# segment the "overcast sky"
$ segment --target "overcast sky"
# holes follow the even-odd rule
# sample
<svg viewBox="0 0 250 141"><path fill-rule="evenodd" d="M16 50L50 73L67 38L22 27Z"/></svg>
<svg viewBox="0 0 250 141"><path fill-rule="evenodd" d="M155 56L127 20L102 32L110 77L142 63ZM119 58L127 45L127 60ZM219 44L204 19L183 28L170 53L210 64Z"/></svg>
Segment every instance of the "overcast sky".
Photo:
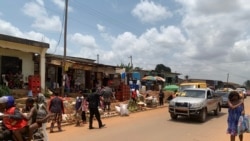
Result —
<svg viewBox="0 0 250 141"><path fill-rule="evenodd" d="M72 56L92 59L97 60L97 54L99 54L99 62L103 64L112 65L127 64L131 61L129 56L132 56L132 62L134 67L139 67L148 70L155 69L156 64L162 64L171 68L172 72L181 73L180 77L183 78L187 75L191 78L200 79L211 79L227 81L227 75L229 81L241 84L250 79L250 2L246 0L140 0L69 0L68 14L67 47L67 56ZM5 0L0 2L0 33L49 43L50 47L48 53L63 55L64 37L64 8L65 4L64 0Z"/></svg>

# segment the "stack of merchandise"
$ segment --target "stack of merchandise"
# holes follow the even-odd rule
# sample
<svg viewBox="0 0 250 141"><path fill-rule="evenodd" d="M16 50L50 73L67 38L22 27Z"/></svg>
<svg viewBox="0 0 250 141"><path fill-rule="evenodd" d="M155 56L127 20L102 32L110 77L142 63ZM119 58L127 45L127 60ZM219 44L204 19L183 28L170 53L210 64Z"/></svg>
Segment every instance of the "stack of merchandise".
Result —
<svg viewBox="0 0 250 141"><path fill-rule="evenodd" d="M74 102L71 102L74 100L65 100L63 101L64 107L64 111L65 113L63 115L63 121L61 122L64 122L71 123L75 121L75 117L74 114L75 116Z"/></svg>

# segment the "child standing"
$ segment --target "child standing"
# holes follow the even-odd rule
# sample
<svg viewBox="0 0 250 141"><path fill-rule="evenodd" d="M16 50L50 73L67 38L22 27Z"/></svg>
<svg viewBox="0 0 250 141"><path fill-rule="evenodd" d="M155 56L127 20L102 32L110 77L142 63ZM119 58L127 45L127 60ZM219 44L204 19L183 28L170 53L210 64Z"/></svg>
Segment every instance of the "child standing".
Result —
<svg viewBox="0 0 250 141"><path fill-rule="evenodd" d="M228 118L227 120L228 124L227 133L230 134L230 141L235 141L235 138L238 134L237 128L238 126L239 117L243 114L244 114L244 105L243 101L240 96L238 92L236 91L231 91L228 97L229 101L228 102L229 109L228 110ZM243 134L240 134L239 137L240 141L243 141Z"/></svg>
<svg viewBox="0 0 250 141"><path fill-rule="evenodd" d="M81 106L80 108L81 110L81 115L82 123L84 124L88 123L86 121L86 114L88 107L88 102L86 101L86 97L88 96L84 95L83 94Z"/></svg>
<svg viewBox="0 0 250 141"><path fill-rule="evenodd" d="M76 115L75 113L76 119L76 126L80 126L80 116L81 112L82 98L78 96L77 95L75 105L75 109Z"/></svg>

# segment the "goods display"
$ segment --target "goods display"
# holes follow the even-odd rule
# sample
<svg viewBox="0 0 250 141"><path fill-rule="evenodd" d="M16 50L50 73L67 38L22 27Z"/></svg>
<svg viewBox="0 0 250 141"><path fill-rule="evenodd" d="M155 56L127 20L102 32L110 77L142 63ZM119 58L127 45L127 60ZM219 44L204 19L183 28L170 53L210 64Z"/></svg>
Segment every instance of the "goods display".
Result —
<svg viewBox="0 0 250 141"><path fill-rule="evenodd" d="M128 116L129 114L128 108L128 104L124 104L122 103L120 104L118 105L120 106L115 106L115 108L116 112L120 114L122 116Z"/></svg>
<svg viewBox="0 0 250 141"><path fill-rule="evenodd" d="M146 98L146 103L147 107L152 107L150 108L154 107L157 107L158 101L156 97L151 96Z"/></svg>
<svg viewBox="0 0 250 141"><path fill-rule="evenodd" d="M128 104L120 104L120 112L121 116L128 116L129 114L128 108Z"/></svg>

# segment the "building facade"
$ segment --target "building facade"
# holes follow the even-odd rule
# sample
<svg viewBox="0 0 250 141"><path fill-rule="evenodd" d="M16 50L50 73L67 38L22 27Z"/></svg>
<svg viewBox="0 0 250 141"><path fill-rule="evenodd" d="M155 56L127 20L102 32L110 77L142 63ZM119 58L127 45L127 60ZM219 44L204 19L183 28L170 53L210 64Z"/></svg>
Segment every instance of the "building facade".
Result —
<svg viewBox="0 0 250 141"><path fill-rule="evenodd" d="M63 72L62 68L63 60L63 56L50 54L46 54L46 78L48 86L46 86L51 88L49 89L54 89L59 88L63 85L67 84L68 83L70 88L70 92L76 92L79 90L91 90L99 86L106 85L110 85L109 83L115 79L118 78L119 73L118 75L117 71L119 67L114 66L95 63L95 60L83 58L66 56L65 69L66 74L68 79L67 80L63 79ZM115 84L111 84L114 85L118 85L116 82ZM64 82L67 81L69 82Z"/></svg>
<svg viewBox="0 0 250 141"><path fill-rule="evenodd" d="M6 35L0 34L0 73L1 75L0 80L1 84L3 84L7 85L11 88L21 88L26 85L27 85L29 80L29 76L34 75L39 75L41 79L40 78L41 84L41 89L44 90L45 86L45 56L46 52L49 47L48 43L39 42L21 38Z"/></svg>

